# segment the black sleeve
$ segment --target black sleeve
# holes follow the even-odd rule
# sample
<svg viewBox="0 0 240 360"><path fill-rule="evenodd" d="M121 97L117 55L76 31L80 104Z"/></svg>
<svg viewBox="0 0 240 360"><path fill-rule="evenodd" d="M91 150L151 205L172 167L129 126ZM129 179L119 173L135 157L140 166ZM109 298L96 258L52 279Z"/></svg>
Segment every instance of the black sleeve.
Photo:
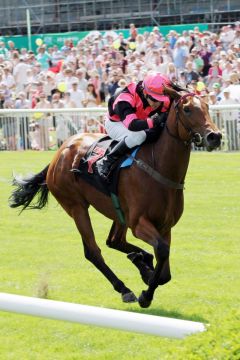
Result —
<svg viewBox="0 0 240 360"><path fill-rule="evenodd" d="M121 121L124 121L127 117L128 115L135 114L135 108L134 108L126 101L119 101L114 108L114 112L119 116ZM148 129L148 124L146 120L137 119L137 118L133 120L132 120L128 128L129 130L134 131L138 131Z"/></svg>

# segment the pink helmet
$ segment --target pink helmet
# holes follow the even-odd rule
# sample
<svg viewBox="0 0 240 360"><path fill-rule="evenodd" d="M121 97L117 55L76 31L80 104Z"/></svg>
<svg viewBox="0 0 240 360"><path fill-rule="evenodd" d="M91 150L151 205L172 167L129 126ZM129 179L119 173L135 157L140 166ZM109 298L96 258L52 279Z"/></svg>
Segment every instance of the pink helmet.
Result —
<svg viewBox="0 0 240 360"><path fill-rule="evenodd" d="M163 93L164 89L164 85L170 86L171 83L167 76L163 75L159 73L150 73L152 74L146 76L143 81L143 86L146 93L158 101L164 102L169 100L168 96L165 96Z"/></svg>

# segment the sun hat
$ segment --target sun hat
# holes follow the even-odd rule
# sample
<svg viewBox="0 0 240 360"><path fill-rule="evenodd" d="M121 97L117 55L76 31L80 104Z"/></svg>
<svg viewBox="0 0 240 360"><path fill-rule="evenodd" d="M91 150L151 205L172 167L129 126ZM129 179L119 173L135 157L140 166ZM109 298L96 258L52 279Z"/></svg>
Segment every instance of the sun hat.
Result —
<svg viewBox="0 0 240 360"><path fill-rule="evenodd" d="M223 93L230 93L230 92L229 88L225 88L223 91Z"/></svg>
<svg viewBox="0 0 240 360"><path fill-rule="evenodd" d="M216 83L218 82L214 83L212 87L215 89L220 89L221 86L220 83Z"/></svg>

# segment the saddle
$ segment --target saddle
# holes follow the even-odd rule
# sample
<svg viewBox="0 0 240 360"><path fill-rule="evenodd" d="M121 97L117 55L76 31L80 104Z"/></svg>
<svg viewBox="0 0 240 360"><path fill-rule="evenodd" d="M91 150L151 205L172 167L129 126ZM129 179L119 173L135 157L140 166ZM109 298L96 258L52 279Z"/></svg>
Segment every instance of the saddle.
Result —
<svg viewBox="0 0 240 360"><path fill-rule="evenodd" d="M95 188L111 198L113 202L115 208L118 214L119 219L121 223L125 223L121 209L118 197L118 183L120 171L123 168L130 167L139 148L139 147L133 149L132 153L126 154L115 163L107 180L102 179L99 174L97 169L96 162L106 155L114 148L117 143L116 141L111 139L109 136L105 136L92 144L92 146L88 150L84 157L81 157L81 153L76 154L73 162L71 171L75 174L76 177L80 177L89 184L95 187Z"/></svg>

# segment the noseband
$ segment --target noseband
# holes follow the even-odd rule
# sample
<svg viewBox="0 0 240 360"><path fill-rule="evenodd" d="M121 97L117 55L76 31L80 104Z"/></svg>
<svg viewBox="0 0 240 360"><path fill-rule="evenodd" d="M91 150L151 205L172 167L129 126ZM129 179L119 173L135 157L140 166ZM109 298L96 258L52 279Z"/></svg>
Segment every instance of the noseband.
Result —
<svg viewBox="0 0 240 360"><path fill-rule="evenodd" d="M184 123L179 114L179 105L188 97L194 97L197 95L194 93L187 93L179 98L176 102L176 100L174 100L174 109L176 113L176 120L177 128L179 123L180 123L187 132L189 135L189 140L187 140L183 141L186 146L189 146L192 142L196 145L198 146L201 145L202 141L202 137L199 133L193 132L193 130ZM169 129L167 124L166 123L166 128L169 135L181 141L182 139L178 137L171 133Z"/></svg>

